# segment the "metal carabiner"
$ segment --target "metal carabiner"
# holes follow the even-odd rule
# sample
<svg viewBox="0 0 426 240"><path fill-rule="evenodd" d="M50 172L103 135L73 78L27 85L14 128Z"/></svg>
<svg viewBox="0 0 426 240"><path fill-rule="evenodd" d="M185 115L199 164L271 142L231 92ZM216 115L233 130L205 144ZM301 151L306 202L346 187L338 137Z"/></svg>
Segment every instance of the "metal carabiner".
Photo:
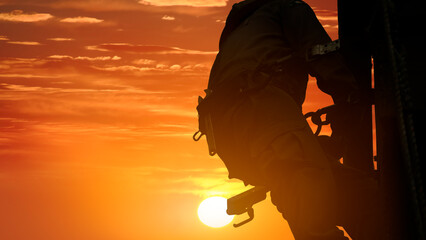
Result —
<svg viewBox="0 0 426 240"><path fill-rule="evenodd" d="M193 140L195 141L199 141L204 134L205 136L205 134L198 130L198 131L193 134Z"/></svg>
<svg viewBox="0 0 426 240"><path fill-rule="evenodd" d="M326 119L324 122L321 118L322 115L327 114L330 108L334 107L334 105L332 105L318 110L315 112L309 112L304 115L304 116L306 119L310 117L313 124L317 125L317 128L314 134L314 135L318 136L322 129L322 126L330 124L330 120Z"/></svg>

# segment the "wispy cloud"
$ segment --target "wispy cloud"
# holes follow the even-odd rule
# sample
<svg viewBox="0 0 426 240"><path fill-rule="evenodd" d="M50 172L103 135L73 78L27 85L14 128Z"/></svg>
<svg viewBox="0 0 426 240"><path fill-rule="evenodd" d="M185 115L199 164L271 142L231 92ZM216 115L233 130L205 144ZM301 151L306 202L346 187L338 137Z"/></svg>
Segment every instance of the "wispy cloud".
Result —
<svg viewBox="0 0 426 240"><path fill-rule="evenodd" d="M334 29L338 29L338 25L336 25L324 24L323 27L327 29L328 28Z"/></svg>
<svg viewBox="0 0 426 240"><path fill-rule="evenodd" d="M209 68L202 64L189 65L185 65L183 66L178 64L168 65L160 63L152 66L144 66L142 67L129 65L113 66L109 66L103 67L93 66L94 69L105 71L114 72L118 71L123 72L143 73L144 72L163 72L161 73L170 72L178 72L203 71L207 71L208 69Z"/></svg>
<svg viewBox="0 0 426 240"><path fill-rule="evenodd" d="M196 118L197 114L194 110L185 108L186 109L180 108L176 107L178 106L168 105L147 105L143 107L150 112L155 114L164 115L187 117Z"/></svg>
<svg viewBox="0 0 426 240"><path fill-rule="evenodd" d="M338 37L338 16L337 11L325 9L319 9L313 8L316 15L316 16L323 26L332 39L337 39Z"/></svg>
<svg viewBox="0 0 426 240"><path fill-rule="evenodd" d="M336 16L331 16L317 15L318 20L323 21L337 21L338 19L338 17Z"/></svg>
<svg viewBox="0 0 426 240"><path fill-rule="evenodd" d="M138 65L151 65L156 63L156 61L155 60L147 59L137 59L135 60L131 63Z"/></svg>
<svg viewBox="0 0 426 240"><path fill-rule="evenodd" d="M142 167L135 170L136 173L143 177L149 177L153 182L153 184L160 184L166 181L167 183L167 187L163 187L163 192L168 193L191 194L204 198L212 196L217 196L230 197L247 189L242 182L237 180L228 180L228 172L226 168L211 168L177 169L154 167Z"/></svg>
<svg viewBox="0 0 426 240"><path fill-rule="evenodd" d="M186 49L181 48L177 47L162 46L158 45L137 45L126 43L105 43L100 45L90 46L85 47L89 50L106 51L120 51L134 53L144 53L167 54L181 54L202 55L213 55L217 54L217 51L205 51Z"/></svg>
<svg viewBox="0 0 426 240"><path fill-rule="evenodd" d="M47 38L47 40L54 41L60 41L58 42L67 41L72 41L76 39L70 38L65 38L57 37L55 38Z"/></svg>
<svg viewBox="0 0 426 240"><path fill-rule="evenodd" d="M132 72L141 72L152 71L160 69L164 69L161 67L140 67L129 65L121 65L123 66L118 66L102 67L98 67L94 66L93 68L97 69L98 70L113 72L118 71L127 72L131 71Z"/></svg>
<svg viewBox="0 0 426 240"><path fill-rule="evenodd" d="M191 27L185 27L181 25L179 25L172 29L173 32L178 33L188 33L194 29Z"/></svg>
<svg viewBox="0 0 426 240"><path fill-rule="evenodd" d="M56 76L46 75L27 74L23 74L9 73L3 74L5 73L0 73L0 78L45 78L43 79L52 78L57 78Z"/></svg>
<svg viewBox="0 0 426 240"><path fill-rule="evenodd" d="M64 0L60 1L55 1L43 4L46 6L49 6L54 8L67 9L76 9L88 11L116 11L131 10L135 10L139 4L134 0Z"/></svg>
<svg viewBox="0 0 426 240"><path fill-rule="evenodd" d="M33 67L40 66L46 63L46 60L38 58L2 58L4 59L0 59L0 64L8 66L14 69L10 72L7 73L12 74L23 74L21 73L30 74L34 74L34 70ZM7 72L2 72L5 73Z"/></svg>
<svg viewBox="0 0 426 240"><path fill-rule="evenodd" d="M167 15L165 15L160 19L168 21L172 21L175 20L175 17Z"/></svg>
<svg viewBox="0 0 426 240"><path fill-rule="evenodd" d="M2 0L0 5L4 4L14 6L18 4L35 5L38 7L42 7L56 9L67 9L82 10L86 12L119 11L117 12L128 11L132 11L155 12L161 14L165 13L165 8L167 8L167 13L177 13L185 15L206 16L206 15L217 14L223 10L218 8L227 6L228 0L145 0L147 1L139 0L72 0L50 1L39 1L35 2L30 0L22 0L18 1L14 0Z"/></svg>
<svg viewBox="0 0 426 240"><path fill-rule="evenodd" d="M0 13L0 20L6 21L21 22L36 22L45 21L53 17L51 14L47 13L25 13L21 10L13 10L12 12L6 13Z"/></svg>
<svg viewBox="0 0 426 240"><path fill-rule="evenodd" d="M0 36L0 40L7 41L9 40L9 38L5 36Z"/></svg>
<svg viewBox="0 0 426 240"><path fill-rule="evenodd" d="M41 43L33 41L8 41L7 43L11 44L20 45L30 45L32 46L41 45Z"/></svg>
<svg viewBox="0 0 426 240"><path fill-rule="evenodd" d="M322 9L314 9L316 16L317 17L319 21L332 21L337 23L338 19L337 11L334 11Z"/></svg>
<svg viewBox="0 0 426 240"><path fill-rule="evenodd" d="M121 60L121 57L117 56L108 56L92 57L82 56L74 57L67 55L52 55L47 58L54 59L64 59L79 60L96 61L106 61L113 60L113 61L117 60Z"/></svg>
<svg viewBox="0 0 426 240"><path fill-rule="evenodd" d="M77 17L73 17L61 19L60 22L71 23L100 23L104 21L104 20L91 17L85 17L79 16Z"/></svg>
<svg viewBox="0 0 426 240"><path fill-rule="evenodd" d="M164 6L184 6L203 7L222 7L226 6L227 2L226 0L139 0L138 3L143 5Z"/></svg>

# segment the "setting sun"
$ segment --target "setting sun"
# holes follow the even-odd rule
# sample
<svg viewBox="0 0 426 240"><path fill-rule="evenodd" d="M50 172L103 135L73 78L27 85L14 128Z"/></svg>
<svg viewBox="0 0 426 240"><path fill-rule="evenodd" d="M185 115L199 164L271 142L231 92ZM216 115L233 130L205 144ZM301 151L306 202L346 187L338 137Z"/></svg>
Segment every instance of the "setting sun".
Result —
<svg viewBox="0 0 426 240"><path fill-rule="evenodd" d="M198 209L198 215L200 220L206 225L215 228L223 227L230 223L233 219L235 215L229 215L226 213L227 205L227 199L222 197L211 197L202 201Z"/></svg>

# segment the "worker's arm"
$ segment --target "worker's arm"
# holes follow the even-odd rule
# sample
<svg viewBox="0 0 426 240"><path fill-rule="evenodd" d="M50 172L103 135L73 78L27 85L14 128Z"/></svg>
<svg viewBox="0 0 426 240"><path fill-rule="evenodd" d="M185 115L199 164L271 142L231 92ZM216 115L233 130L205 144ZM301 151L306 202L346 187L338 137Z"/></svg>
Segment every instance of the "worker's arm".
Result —
<svg viewBox="0 0 426 240"><path fill-rule="evenodd" d="M311 8L305 2L295 0L293 4L286 8L283 7L282 24L285 35L290 44L295 50L296 57L305 58L306 52L312 47L319 44L325 44L332 41L324 29ZM344 103L348 101L349 96L358 90L357 84L353 75L345 64L343 57L337 52L320 56L306 62L310 75L316 77L318 87L324 92L332 96L335 103Z"/></svg>

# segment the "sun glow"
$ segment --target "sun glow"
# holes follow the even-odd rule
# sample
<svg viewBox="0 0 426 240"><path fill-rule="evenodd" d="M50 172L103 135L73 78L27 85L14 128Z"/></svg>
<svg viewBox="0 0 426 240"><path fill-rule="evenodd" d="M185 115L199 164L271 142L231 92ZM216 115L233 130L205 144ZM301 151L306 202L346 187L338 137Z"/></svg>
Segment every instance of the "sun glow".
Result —
<svg viewBox="0 0 426 240"><path fill-rule="evenodd" d="M206 199L201 202L198 208L198 215L201 222L208 226L215 228L219 228L224 226L230 223L233 219L235 215L229 215L226 213L227 205L227 198L219 197L211 197Z"/></svg>

